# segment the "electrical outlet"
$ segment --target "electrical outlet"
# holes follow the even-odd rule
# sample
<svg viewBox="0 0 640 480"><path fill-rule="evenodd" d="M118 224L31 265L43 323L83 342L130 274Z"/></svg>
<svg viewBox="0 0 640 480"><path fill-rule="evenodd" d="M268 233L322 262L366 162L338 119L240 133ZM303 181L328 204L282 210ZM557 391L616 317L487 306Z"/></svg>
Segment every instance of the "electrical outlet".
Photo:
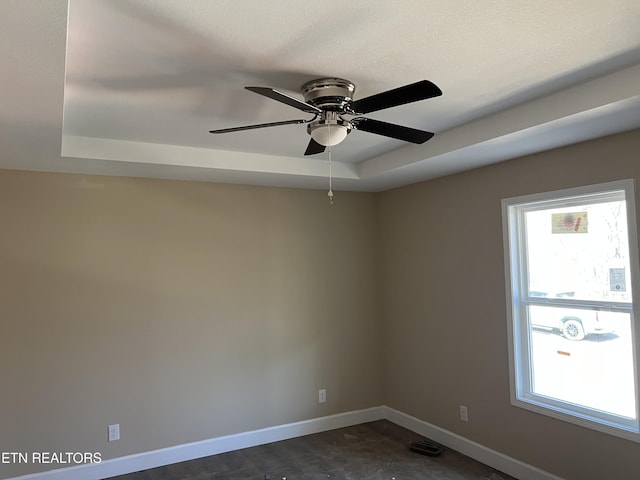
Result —
<svg viewBox="0 0 640 480"><path fill-rule="evenodd" d="M119 424L108 425L108 440L109 442L116 441L120 439L120 435Z"/></svg>
<svg viewBox="0 0 640 480"><path fill-rule="evenodd" d="M460 419L465 422L468 422L468 411L466 406L462 406L462 405L458 408L460 408Z"/></svg>
<svg viewBox="0 0 640 480"><path fill-rule="evenodd" d="M326 389L320 389L318 393L319 403L325 403L326 401Z"/></svg>

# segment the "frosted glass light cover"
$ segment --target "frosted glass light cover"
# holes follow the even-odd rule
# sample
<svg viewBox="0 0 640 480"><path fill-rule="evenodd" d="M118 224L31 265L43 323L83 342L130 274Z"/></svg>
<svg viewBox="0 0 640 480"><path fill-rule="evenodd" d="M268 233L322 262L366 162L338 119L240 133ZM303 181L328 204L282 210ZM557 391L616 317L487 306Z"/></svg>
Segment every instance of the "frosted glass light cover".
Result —
<svg viewBox="0 0 640 480"><path fill-rule="evenodd" d="M321 125L314 129L311 133L312 138L321 145L326 146L330 146L337 145L345 139L348 133L346 126L336 125Z"/></svg>

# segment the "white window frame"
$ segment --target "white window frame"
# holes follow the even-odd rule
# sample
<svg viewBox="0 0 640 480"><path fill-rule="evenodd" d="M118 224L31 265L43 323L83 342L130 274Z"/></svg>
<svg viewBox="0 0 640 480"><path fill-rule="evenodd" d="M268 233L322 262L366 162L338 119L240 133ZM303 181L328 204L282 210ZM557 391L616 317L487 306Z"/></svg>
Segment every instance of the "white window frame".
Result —
<svg viewBox="0 0 640 480"><path fill-rule="evenodd" d="M639 318L640 276L638 249L638 236L636 223L634 181L630 179L612 182L509 198L502 200L503 242L504 240L506 290L509 348L510 393L512 405L575 424L620 437L640 442L640 400L638 392L640 382L637 350L640 343L638 335L640 328L635 324ZM611 192L623 192L626 202L632 300L632 304L606 302L609 309L627 312L631 315L632 352L636 403L636 419L629 419L535 394L532 390L529 330L526 326L526 305L534 304L528 296L524 231L524 212L556 206L560 200L564 206L584 204L586 195L592 195L594 199L604 201ZM583 301L583 306L602 306L602 302ZM541 302L563 306L563 299Z"/></svg>

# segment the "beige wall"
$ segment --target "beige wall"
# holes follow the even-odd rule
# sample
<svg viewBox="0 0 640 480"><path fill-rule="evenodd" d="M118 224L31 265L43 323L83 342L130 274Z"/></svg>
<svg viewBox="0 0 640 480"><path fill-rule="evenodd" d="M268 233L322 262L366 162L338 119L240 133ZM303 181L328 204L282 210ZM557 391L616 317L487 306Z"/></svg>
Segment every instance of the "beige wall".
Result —
<svg viewBox="0 0 640 480"><path fill-rule="evenodd" d="M326 192L106 177L0 171L0 451L100 451L105 459L229 434L383 404L379 374L381 367L376 281L375 203L373 194L337 193L335 206L328 206ZM0 465L0 479L39 470L31 465ZM107 424L120 423L122 440L107 444ZM318 388L327 388L328 403L318 405Z"/></svg>
<svg viewBox="0 0 640 480"><path fill-rule="evenodd" d="M511 406L509 402L508 364L504 267L500 200L507 197L626 178L640 178L640 130L536 155L379 194L380 234L382 258L381 270L384 326L383 331L386 352L383 383L386 404L520 460L570 480L593 480L605 478L636 478L640 473L640 444L585 429ZM468 406L469 423L459 421L459 404Z"/></svg>
<svg viewBox="0 0 640 480"><path fill-rule="evenodd" d="M640 178L640 130L378 194L338 193L334 207L328 206L325 192L107 177L0 171L0 451L99 451L107 458L336 413L385 404L570 480L626 478L637 469L640 445L512 407L509 403L505 301L500 200L505 197L624 178ZM0 465L0 479L36 471L34 466ZM106 425L120 422L122 440L106 443ZM458 421L460 403L469 407L469 423ZM328 388L328 403L317 404L317 389Z"/></svg>

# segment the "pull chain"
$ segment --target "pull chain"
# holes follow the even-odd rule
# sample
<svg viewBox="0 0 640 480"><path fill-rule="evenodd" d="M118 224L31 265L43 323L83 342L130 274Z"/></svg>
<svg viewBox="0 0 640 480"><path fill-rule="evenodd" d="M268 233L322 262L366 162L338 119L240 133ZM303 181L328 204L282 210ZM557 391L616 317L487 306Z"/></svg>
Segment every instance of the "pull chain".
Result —
<svg viewBox="0 0 640 480"><path fill-rule="evenodd" d="M328 147L329 167L329 189L328 194L329 200L331 205L333 205L333 201L332 180L332 164L331 151L331 147Z"/></svg>
<svg viewBox="0 0 640 480"><path fill-rule="evenodd" d="M333 199L334 195L332 189L332 163L331 146L328 146L328 152L329 174L329 189L328 194L330 205L333 205ZM330 125L326 125L328 126L329 139L330 137Z"/></svg>

